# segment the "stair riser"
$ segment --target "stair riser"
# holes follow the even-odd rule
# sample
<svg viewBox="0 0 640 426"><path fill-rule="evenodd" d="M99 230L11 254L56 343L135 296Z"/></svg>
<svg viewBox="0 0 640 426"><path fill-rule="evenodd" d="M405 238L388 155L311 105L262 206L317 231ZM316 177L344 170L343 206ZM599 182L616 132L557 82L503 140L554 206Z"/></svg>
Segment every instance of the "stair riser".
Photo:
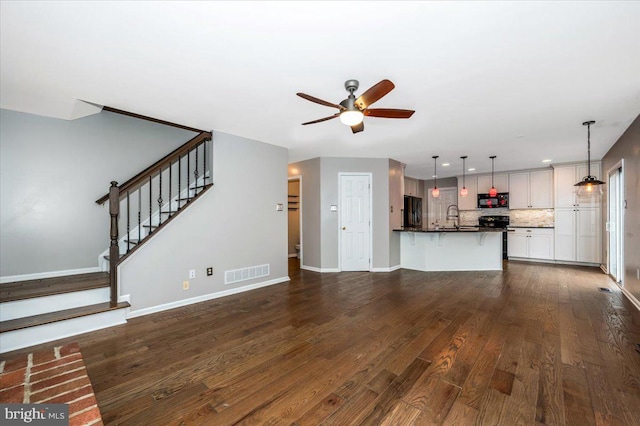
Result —
<svg viewBox="0 0 640 426"><path fill-rule="evenodd" d="M13 331L4 333L0 336L0 353L8 352L76 335L126 323L126 309L118 309L105 312L71 319Z"/></svg>
<svg viewBox="0 0 640 426"><path fill-rule="evenodd" d="M106 302L110 301L110 290L107 286L102 288L93 289L34 298L2 303L0 306L0 321L5 321L69 309Z"/></svg>

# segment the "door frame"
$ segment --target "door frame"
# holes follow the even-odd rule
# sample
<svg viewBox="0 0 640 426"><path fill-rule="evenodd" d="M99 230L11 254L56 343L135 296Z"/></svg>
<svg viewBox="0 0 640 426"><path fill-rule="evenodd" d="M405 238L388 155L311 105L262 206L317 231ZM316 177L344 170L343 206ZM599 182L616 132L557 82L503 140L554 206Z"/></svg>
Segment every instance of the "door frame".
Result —
<svg viewBox="0 0 640 426"><path fill-rule="evenodd" d="M342 225L342 181L344 176L364 176L368 177L369 185L369 213L368 211L369 219L368 233L369 235L369 273L372 269L373 259L373 237L372 233L373 217L373 199L372 195L373 191L373 173L369 172L338 172L338 201L339 199L338 208L338 224L337 228L338 242L338 270L342 273L342 235L341 231Z"/></svg>
<svg viewBox="0 0 640 426"><path fill-rule="evenodd" d="M303 264L303 250L304 246L303 239L303 213L302 204L303 206L302 199L302 175L297 175L293 176L289 176L288 181L299 180L298 186L299 184L298 193L299 193L298 198L299 225L300 243L300 266L304 265ZM289 253L287 253L288 258Z"/></svg>
<svg viewBox="0 0 640 426"><path fill-rule="evenodd" d="M607 257L606 261L607 269L607 273L620 287L624 287L624 232L625 198L624 175L624 159L621 159L612 167L608 169L606 173L607 182L607 198L606 209L607 219L606 223L607 235ZM610 216L611 198L609 192L610 187L609 182L610 176L618 171L618 193L620 196L618 201L619 219L616 229L617 237L617 241L619 245L617 252L618 256L617 271L620 281L618 282L615 277L611 276L610 259L611 261L610 234L609 228Z"/></svg>

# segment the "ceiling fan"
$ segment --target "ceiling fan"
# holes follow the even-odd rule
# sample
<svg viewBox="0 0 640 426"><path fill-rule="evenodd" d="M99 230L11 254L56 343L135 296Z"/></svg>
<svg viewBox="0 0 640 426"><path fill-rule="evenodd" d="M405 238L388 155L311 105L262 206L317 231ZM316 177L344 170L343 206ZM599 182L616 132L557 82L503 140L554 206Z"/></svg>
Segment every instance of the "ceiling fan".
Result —
<svg viewBox="0 0 640 426"><path fill-rule="evenodd" d="M337 108L339 112L327 117L303 123L302 125L318 123L339 117L342 123L350 126L354 134L364 130L363 117L367 116L383 118L410 118L415 111L402 109L369 109L369 106L380 99L394 89L395 85L390 80L384 79L370 88L356 99L354 92L359 88L359 82L354 79L345 81L345 88L349 93L348 98L336 104L322 100L304 93L297 93L298 96L315 103L326 106Z"/></svg>

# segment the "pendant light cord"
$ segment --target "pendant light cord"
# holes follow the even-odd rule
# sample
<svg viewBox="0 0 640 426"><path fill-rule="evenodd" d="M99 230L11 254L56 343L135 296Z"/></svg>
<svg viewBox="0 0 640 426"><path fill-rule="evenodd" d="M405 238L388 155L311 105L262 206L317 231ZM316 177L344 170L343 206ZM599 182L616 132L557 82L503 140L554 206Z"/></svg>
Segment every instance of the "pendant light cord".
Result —
<svg viewBox="0 0 640 426"><path fill-rule="evenodd" d="M588 165L587 163L588 169L588 176L591 176L590 169L590 127L591 123L589 123L587 124L588 132Z"/></svg>

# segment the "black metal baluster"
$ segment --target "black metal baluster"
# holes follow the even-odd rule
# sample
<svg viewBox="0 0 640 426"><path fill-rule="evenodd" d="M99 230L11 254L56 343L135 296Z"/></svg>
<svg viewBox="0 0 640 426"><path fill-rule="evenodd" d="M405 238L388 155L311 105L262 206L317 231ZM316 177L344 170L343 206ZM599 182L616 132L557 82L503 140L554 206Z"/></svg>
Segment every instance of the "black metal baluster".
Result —
<svg viewBox="0 0 640 426"><path fill-rule="evenodd" d="M139 196L138 197L138 241L141 241L141 226L142 228L141 221L141 205L142 201L141 189L142 187L140 186L137 191L138 191Z"/></svg>
<svg viewBox="0 0 640 426"><path fill-rule="evenodd" d="M162 170L160 167L159 172L159 196L157 200L159 207L159 214L158 212L159 220L159 225L163 224L162 223L162 218L160 213L162 208L163 199L162 198ZM152 226L151 221L150 219L150 226Z"/></svg>
<svg viewBox="0 0 640 426"><path fill-rule="evenodd" d="M206 185L207 173L207 161L206 148L207 142L205 139L203 146L203 174L204 172L203 181L203 185Z"/></svg>
<svg viewBox="0 0 640 426"><path fill-rule="evenodd" d="M179 156L178 161L178 185L177 204L177 210L181 209L180 208L181 187L181 172L182 156Z"/></svg>
<svg viewBox="0 0 640 426"><path fill-rule="evenodd" d="M170 161L169 166L169 210L171 210L172 191L172 161Z"/></svg>
<svg viewBox="0 0 640 426"><path fill-rule="evenodd" d="M127 189L126 201L127 221L127 254L130 250L130 201L129 197L130 193Z"/></svg>
<svg viewBox="0 0 640 426"><path fill-rule="evenodd" d="M152 208L152 177L150 174L149 179L149 213L148 222L151 226ZM150 226L149 229L149 233L150 235L153 231L153 230Z"/></svg>
<svg viewBox="0 0 640 426"><path fill-rule="evenodd" d="M186 201L188 202L190 197L189 193L190 187L189 178L190 180L190 152L192 151L188 151L187 156L187 186Z"/></svg>
<svg viewBox="0 0 640 426"><path fill-rule="evenodd" d="M198 175L199 177L198 168L198 146L196 146L195 149L195 161L194 180L194 195L195 197L198 193Z"/></svg>

